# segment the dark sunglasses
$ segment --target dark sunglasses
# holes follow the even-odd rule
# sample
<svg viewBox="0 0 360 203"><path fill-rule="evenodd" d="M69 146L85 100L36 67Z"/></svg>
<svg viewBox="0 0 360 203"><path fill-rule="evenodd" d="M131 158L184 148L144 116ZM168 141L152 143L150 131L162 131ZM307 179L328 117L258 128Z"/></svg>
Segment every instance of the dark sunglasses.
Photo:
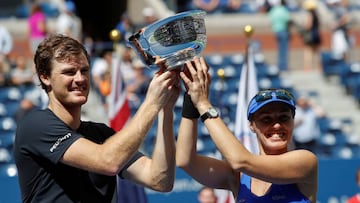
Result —
<svg viewBox="0 0 360 203"><path fill-rule="evenodd" d="M272 93L275 93L276 98L288 101L294 101L294 97L291 93L286 90L282 89L277 89L275 90L264 90L259 92L255 97L256 102L262 102L268 100L272 98Z"/></svg>

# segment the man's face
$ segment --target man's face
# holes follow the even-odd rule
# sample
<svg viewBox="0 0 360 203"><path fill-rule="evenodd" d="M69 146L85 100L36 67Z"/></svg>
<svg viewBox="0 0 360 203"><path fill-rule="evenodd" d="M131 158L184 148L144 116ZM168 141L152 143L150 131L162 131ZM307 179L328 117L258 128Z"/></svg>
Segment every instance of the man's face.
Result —
<svg viewBox="0 0 360 203"><path fill-rule="evenodd" d="M66 107L71 107L80 106L86 103L89 92L90 85L89 78L90 67L88 62L85 56L82 54L75 57L67 62L62 62L52 61L53 68L50 76L45 80L45 84L46 84L50 87L49 96L50 102L57 102Z"/></svg>

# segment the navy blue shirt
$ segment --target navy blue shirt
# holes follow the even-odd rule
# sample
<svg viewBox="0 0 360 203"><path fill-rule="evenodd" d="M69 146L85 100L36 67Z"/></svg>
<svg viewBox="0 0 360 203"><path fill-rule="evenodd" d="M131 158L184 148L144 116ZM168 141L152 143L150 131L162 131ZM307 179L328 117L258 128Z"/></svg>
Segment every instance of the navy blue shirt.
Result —
<svg viewBox="0 0 360 203"><path fill-rule="evenodd" d="M300 192L295 184L287 184L283 185L275 184L271 184L269 192L262 196L257 196L251 192L251 177L243 173L241 176L241 184L238 191L238 196L236 202L239 203L310 203L310 201Z"/></svg>
<svg viewBox="0 0 360 203"><path fill-rule="evenodd" d="M109 137L115 133L113 129L102 123L88 122L81 122L79 129L73 130L69 127L61 120L49 109L43 110L35 110L26 115L18 124L14 145L14 156L18 171L18 175L21 193L23 202L49 202L53 203L58 202L64 203L71 202L116 202L116 176L109 176L93 173L63 164L59 161L67 149L78 139L83 137L97 143L102 143ZM134 155L125 168L142 155L139 151Z"/></svg>

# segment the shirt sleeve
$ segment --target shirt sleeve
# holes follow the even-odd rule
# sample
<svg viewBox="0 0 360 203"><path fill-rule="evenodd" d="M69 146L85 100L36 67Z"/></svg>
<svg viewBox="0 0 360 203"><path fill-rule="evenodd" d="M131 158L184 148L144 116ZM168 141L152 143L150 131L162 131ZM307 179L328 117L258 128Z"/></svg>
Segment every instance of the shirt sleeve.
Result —
<svg viewBox="0 0 360 203"><path fill-rule="evenodd" d="M118 175L121 179L124 179L123 174L124 171L132 164L138 159L143 156L145 155L139 151L137 151L129 160L124 166Z"/></svg>
<svg viewBox="0 0 360 203"><path fill-rule="evenodd" d="M41 111L35 111L30 114L23 119L19 125L16 134L18 143L22 150L28 152L31 156L35 156L41 159L45 159L55 164L59 161L62 156L72 143L73 143L82 136L78 133L72 130L49 110L45 110Z"/></svg>

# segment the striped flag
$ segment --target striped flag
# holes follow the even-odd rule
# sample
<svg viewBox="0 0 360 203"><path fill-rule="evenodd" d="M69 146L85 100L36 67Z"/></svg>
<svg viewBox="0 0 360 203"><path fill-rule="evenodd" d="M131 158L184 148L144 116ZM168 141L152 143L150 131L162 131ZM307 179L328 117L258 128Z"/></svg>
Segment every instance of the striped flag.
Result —
<svg viewBox="0 0 360 203"><path fill-rule="evenodd" d="M113 57L111 75L111 92L108 99L108 111L110 126L112 128L116 131L119 131L127 122L130 119L131 115L130 107L127 98L125 87L125 83L120 69L121 63L120 57ZM138 203L147 203L147 198L144 187L130 181L121 178L117 176L117 203L137 202Z"/></svg>
<svg viewBox="0 0 360 203"><path fill-rule="evenodd" d="M247 119L247 107L251 99L258 91L257 77L255 64L254 59L254 55L251 46L248 46L247 57L245 57L245 61L242 68L241 73L238 92L238 101L236 115L235 127L234 131L235 135L243 144L249 151L257 155L259 152L257 139L255 134L251 132L249 127L249 123Z"/></svg>
<svg viewBox="0 0 360 203"><path fill-rule="evenodd" d="M112 64L111 71L111 92L108 99L108 113L110 125L111 129L112 128L116 131L118 131L124 126L131 116L131 112L127 98L125 87L125 83L122 77L120 67L121 64L120 57L114 57Z"/></svg>

